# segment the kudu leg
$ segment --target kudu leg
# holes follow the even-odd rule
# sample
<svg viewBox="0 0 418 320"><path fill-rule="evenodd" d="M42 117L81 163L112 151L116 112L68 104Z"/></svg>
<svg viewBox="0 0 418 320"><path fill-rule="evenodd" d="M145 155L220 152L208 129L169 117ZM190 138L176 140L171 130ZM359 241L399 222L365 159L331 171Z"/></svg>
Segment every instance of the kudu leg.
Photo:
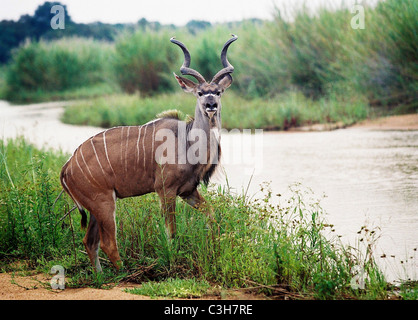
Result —
<svg viewBox="0 0 418 320"><path fill-rule="evenodd" d="M186 197L182 197L189 205L205 213L209 220L207 224L206 225L207 229L215 230L212 228L217 226L215 225L216 219L215 221L213 214L213 209L200 194L196 189L193 193ZM217 230L218 236L220 233L220 227L218 224Z"/></svg>
<svg viewBox="0 0 418 320"><path fill-rule="evenodd" d="M100 239L100 247L105 253L116 269L119 270L122 264L118 251L116 236L115 208L115 201L112 196L112 199L100 200L97 201L97 207L92 211L92 215L94 215L97 221Z"/></svg>
<svg viewBox="0 0 418 320"><path fill-rule="evenodd" d="M98 252L100 241L99 230L98 226L97 221L94 216L95 215L90 214L90 218L89 223L85 237L83 238L83 242L85 246L88 255L93 266L95 266L97 272L101 272L102 270L98 256Z"/></svg>
<svg viewBox="0 0 418 320"><path fill-rule="evenodd" d="M182 197L189 205L205 213L210 220L211 222L215 222L215 220L213 216L213 210L212 208L200 194L197 190L196 188L190 195L186 197Z"/></svg>
<svg viewBox="0 0 418 320"><path fill-rule="evenodd" d="M176 211L176 198L174 197L168 197L164 195L159 193L161 204L161 209L163 214L165 218L165 223L166 227L167 235L170 239L175 237L176 232L176 219L175 215Z"/></svg>

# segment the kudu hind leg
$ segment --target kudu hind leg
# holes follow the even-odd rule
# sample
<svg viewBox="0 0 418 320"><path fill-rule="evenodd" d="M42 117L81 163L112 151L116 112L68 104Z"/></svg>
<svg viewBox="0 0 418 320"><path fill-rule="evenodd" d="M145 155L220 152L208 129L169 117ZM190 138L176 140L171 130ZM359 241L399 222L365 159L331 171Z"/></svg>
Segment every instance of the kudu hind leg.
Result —
<svg viewBox="0 0 418 320"><path fill-rule="evenodd" d="M98 207L93 210L92 212L95 216L98 222L98 227L100 239L100 248L103 250L117 270L119 270L122 264L118 251L116 236L115 208L115 202L112 197L112 200L103 201L99 203Z"/></svg>
<svg viewBox="0 0 418 320"><path fill-rule="evenodd" d="M90 218L89 223L86 234L83 240L87 253L93 266L95 266L97 272L101 272L102 270L99 259L98 255L98 251L100 242L99 230L98 226L97 221L94 216L95 215L90 214Z"/></svg>

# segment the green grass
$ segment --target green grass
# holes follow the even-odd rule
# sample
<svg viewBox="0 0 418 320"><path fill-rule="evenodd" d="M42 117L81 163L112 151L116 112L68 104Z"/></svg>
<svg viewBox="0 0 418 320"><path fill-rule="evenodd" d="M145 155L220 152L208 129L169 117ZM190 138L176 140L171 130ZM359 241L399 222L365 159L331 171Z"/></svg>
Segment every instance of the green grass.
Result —
<svg viewBox="0 0 418 320"><path fill-rule="evenodd" d="M273 130L282 130L298 126L319 123L333 123L340 122L347 125L366 118L370 112L366 100L352 98L343 99L338 97L322 98L316 101L309 99L297 92L288 93L269 99L256 98L252 99L243 97L232 91L228 91L222 99L222 126L227 129L244 129L257 128ZM166 94L149 97L140 97L136 95L114 95L82 101L66 108L62 118L64 123L110 127L121 125L141 125L155 118L158 113L170 109L177 109L186 114L194 116L196 97L181 92L173 94Z"/></svg>
<svg viewBox="0 0 418 320"><path fill-rule="evenodd" d="M205 280L201 281L193 279L178 279L170 278L166 280L159 282L149 282L145 283L139 288L127 289L124 291L134 294L151 296L149 297L153 298L158 298L162 297L171 298L199 298L208 293L210 286Z"/></svg>
<svg viewBox="0 0 418 320"><path fill-rule="evenodd" d="M49 152L42 152L20 139L6 144L0 140L0 251L3 258L14 257L36 261L39 257L50 258L57 254L62 255L68 254L68 251L59 249L66 247L67 243L72 242L70 228L60 229L66 222L60 223L61 213L53 210L53 203L60 190L59 182L55 174L59 171L60 163L65 162L65 155ZM69 206L61 201L56 204L61 207L63 212Z"/></svg>
<svg viewBox="0 0 418 320"><path fill-rule="evenodd" d="M80 219L77 213L64 215L73 205L65 195L53 206L54 201L60 191L58 175L68 156L54 152L38 150L21 139L0 142L0 267L6 271L22 270L15 261L23 261L27 269L34 269L49 274L51 267L58 264L65 268L66 287L93 287L106 288L122 280L144 283L142 294L176 297L180 295L191 296L205 294L208 282L212 287L229 288L243 288L257 286L259 291L274 296L276 285L285 286L288 291L301 298L330 299L386 299L393 289L388 285L373 259L374 233L365 228L361 230L362 243L368 251L343 246L333 232L332 225L326 221L319 200L308 190L299 185L292 186L289 198L279 201L280 205L272 205L273 194L267 185L260 186L265 198L252 201L244 196L222 188L202 188L202 193L213 208L216 222L209 224L206 217L180 200L177 204L177 236L171 240L167 240L164 221L160 213L158 197L154 194L117 201L117 230L119 251L124 264L123 270L117 274L102 253L104 273L100 274L95 273L83 251L82 239L84 234L80 229ZM364 290L351 289L350 283L359 268L367 273ZM405 299L414 299L417 291L413 284L405 283L399 295Z"/></svg>

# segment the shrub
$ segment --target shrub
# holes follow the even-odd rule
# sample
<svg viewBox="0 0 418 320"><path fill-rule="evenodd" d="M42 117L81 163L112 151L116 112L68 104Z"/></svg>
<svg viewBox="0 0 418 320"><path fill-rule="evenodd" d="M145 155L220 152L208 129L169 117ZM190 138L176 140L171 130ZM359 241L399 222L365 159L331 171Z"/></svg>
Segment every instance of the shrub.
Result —
<svg viewBox="0 0 418 320"><path fill-rule="evenodd" d="M53 257L68 255L72 250L72 237L71 230L75 228L77 233L79 229L79 222L75 221L76 227L70 226L66 223L59 220L70 207L61 198L57 203L58 210L54 210L54 201L61 190L57 174L61 165L65 162L66 157L49 152L41 152L21 139L5 142L0 139L0 255L1 259L6 257L26 259L34 261L38 259L49 259Z"/></svg>
<svg viewBox="0 0 418 320"><path fill-rule="evenodd" d="M347 84L361 94L365 94L373 105L386 105L405 104L416 110L418 106L416 102L416 96L418 68L417 58L418 48L418 35L414 30L418 30L418 22L416 18L418 14L418 7L413 0L398 1L394 0L387 0L377 4L376 8L369 8L364 12L367 18L364 30L354 30L351 38L348 38L343 54L339 62L341 66L341 73Z"/></svg>
<svg viewBox="0 0 418 320"><path fill-rule="evenodd" d="M110 46L96 41L84 39L72 38L49 42L44 41L36 42L28 42L24 45L14 52L12 61L6 76L6 98L12 100L22 100L23 97L40 92L54 92L94 85L98 83L103 82L109 77L108 67L111 61L112 50Z"/></svg>
<svg viewBox="0 0 418 320"><path fill-rule="evenodd" d="M145 32L140 29L133 33L126 34L119 39L116 44L115 72L117 80L124 91L131 93L138 91L142 94L147 95L158 92L170 91L174 86L172 79L172 74L173 70L178 70L172 65L176 62L179 53L177 48L171 44L169 35L164 32L157 33L149 31Z"/></svg>

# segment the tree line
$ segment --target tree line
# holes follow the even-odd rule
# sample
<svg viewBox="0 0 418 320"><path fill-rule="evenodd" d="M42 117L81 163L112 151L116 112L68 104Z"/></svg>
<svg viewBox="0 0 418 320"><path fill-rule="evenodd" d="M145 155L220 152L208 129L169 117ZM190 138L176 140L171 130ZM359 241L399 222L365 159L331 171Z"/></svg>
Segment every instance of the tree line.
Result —
<svg viewBox="0 0 418 320"><path fill-rule="evenodd" d="M21 16L17 21L9 20L4 20L0 21L0 63L6 63L11 58L12 50L20 45L27 39L29 39L37 41L41 39L51 40L60 38L73 36L91 38L107 41L114 41L118 35L125 30L130 31L138 29L145 29L158 31L163 28L170 29L177 29L174 24L164 25L157 21L149 21L144 18L139 19L136 23L120 23L112 24L99 22L87 23L78 23L74 21L68 13L67 6L58 2L45 2L37 7L33 15L27 14ZM55 15L50 10L55 5L60 5L64 8L65 14L65 30L53 30L50 25L51 18ZM191 20L186 24L186 28L190 33L194 34L201 30L211 27L211 22L196 20Z"/></svg>

